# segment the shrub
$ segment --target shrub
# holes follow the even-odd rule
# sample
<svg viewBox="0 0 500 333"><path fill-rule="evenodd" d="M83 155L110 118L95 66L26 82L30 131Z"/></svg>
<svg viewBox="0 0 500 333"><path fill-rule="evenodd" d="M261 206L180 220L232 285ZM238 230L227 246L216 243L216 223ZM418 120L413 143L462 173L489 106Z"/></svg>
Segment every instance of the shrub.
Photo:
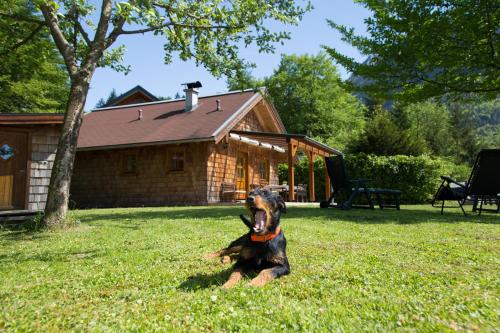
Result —
<svg viewBox="0 0 500 333"><path fill-rule="evenodd" d="M381 156L362 154L346 156L346 165L349 177L353 179L370 179L369 186L386 188L399 189L403 192L401 199L403 203L422 203L430 201L441 181L440 175L447 175L462 180L466 180L470 172L470 167L462 165L457 165L446 159L423 156L408 156L404 155L386 156ZM315 191L317 201L322 201L325 195L324 182L324 162L318 158L315 162ZM308 184L308 160L303 157L295 167L295 184ZM280 165L279 172L280 183L288 180L288 165Z"/></svg>

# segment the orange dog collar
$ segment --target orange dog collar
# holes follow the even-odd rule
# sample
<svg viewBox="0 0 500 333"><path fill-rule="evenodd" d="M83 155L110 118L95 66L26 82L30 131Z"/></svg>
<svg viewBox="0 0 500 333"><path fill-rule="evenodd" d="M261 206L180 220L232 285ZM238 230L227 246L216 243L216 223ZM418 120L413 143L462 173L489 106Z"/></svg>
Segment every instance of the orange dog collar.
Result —
<svg viewBox="0 0 500 333"><path fill-rule="evenodd" d="M251 240L255 242L265 242L273 239L279 235L281 231L281 230L280 226L278 226L275 231L275 232L262 235L260 235L253 233L251 235Z"/></svg>

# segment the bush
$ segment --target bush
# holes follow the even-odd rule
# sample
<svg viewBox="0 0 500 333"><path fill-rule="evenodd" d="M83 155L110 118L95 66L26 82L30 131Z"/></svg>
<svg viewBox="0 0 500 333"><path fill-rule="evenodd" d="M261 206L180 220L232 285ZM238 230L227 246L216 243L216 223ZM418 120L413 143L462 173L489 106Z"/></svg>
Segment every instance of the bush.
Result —
<svg viewBox="0 0 500 333"><path fill-rule="evenodd" d="M396 189L400 189L403 193L401 198L404 203L419 203L428 202L432 197L441 181L440 175L447 175L461 179L465 179L470 171L468 167L456 165L449 161L439 158L431 158L427 156L408 156L404 155L388 156L380 156L361 154L356 155L352 155L345 159L350 178L362 178L371 179L370 186Z"/></svg>
<svg viewBox="0 0 500 333"><path fill-rule="evenodd" d="M353 179L370 179L369 186L374 187L379 187L403 190L401 199L403 203L422 203L430 201L441 181L440 175L448 175L459 180L466 180L470 173L470 167L462 165L457 165L443 158L433 158L426 156L408 156L404 155L386 156L381 156L362 154L346 156L346 165L349 177ZM324 182L324 162L318 158L315 162L315 189L317 201L322 201L325 195ZM295 184L301 183L308 184L308 160L303 157L295 167ZM280 165L279 172L280 183L288 180L288 165Z"/></svg>

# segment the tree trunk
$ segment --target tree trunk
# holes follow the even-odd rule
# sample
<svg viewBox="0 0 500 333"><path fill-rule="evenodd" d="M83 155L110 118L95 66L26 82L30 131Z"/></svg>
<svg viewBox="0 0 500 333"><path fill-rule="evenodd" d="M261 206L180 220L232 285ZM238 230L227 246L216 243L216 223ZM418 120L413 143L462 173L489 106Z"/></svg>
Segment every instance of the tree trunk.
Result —
<svg viewBox="0 0 500 333"><path fill-rule="evenodd" d="M70 186L76 152L78 136L81 124L84 107L89 87L90 77L83 77L81 75L72 80L69 98L68 102L63 126L53 167L43 221L44 225L48 227L55 227L63 225L65 221L68 208Z"/></svg>

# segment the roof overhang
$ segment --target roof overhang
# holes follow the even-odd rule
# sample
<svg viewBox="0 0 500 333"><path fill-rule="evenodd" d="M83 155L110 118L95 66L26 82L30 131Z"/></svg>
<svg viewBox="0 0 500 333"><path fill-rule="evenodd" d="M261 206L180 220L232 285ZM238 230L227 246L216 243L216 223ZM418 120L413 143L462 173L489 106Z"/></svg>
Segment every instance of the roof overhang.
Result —
<svg viewBox="0 0 500 333"><path fill-rule="evenodd" d="M123 144L102 146L82 147L78 147L76 151L95 151L102 150L119 149L132 148L154 146L166 145L183 144L187 143L208 142L212 142L215 140L214 137L207 137L205 138L200 138L177 140L163 141L147 142L131 143Z"/></svg>
<svg viewBox="0 0 500 333"><path fill-rule="evenodd" d="M243 131L230 131L232 133L252 139L265 142L274 146L278 146L288 151L290 146L293 146L302 151L325 157L333 155L342 155L342 152L317 141L304 135L300 134L273 133L265 132Z"/></svg>
<svg viewBox="0 0 500 333"><path fill-rule="evenodd" d="M0 115L0 125L27 125L50 124L63 124L64 120L64 114L13 114L15 113L9 114L4 113Z"/></svg>

